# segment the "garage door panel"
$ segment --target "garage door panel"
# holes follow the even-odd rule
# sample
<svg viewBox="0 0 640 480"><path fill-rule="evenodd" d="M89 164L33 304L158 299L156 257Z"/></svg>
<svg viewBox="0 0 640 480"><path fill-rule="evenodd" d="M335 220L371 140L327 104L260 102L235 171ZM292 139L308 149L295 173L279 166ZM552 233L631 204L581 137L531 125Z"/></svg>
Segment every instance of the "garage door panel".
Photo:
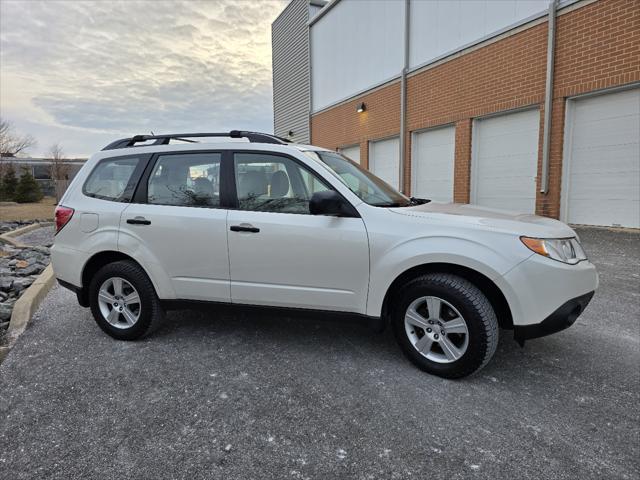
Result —
<svg viewBox="0 0 640 480"><path fill-rule="evenodd" d="M483 147L481 157L503 158L508 158L514 156L530 154L531 142L532 134L537 134L537 128L528 131L514 132L508 135L496 136L489 138L483 136ZM509 142L509 150L505 153L505 143Z"/></svg>
<svg viewBox="0 0 640 480"><path fill-rule="evenodd" d="M572 208L572 218L571 223L577 224L594 225L611 225L630 226L636 221L640 215L640 201L635 201L631 202L627 199L612 199L610 200L601 200L601 208L594 209L586 202L578 205Z"/></svg>
<svg viewBox="0 0 640 480"><path fill-rule="evenodd" d="M589 201L589 203L614 198L623 198L633 199L634 191L637 187L637 183L638 179L632 177L626 173L619 173L606 175L594 174L585 174L572 176L572 180L574 184L572 190L572 199L584 199ZM599 205L593 205L592 207L599 207Z"/></svg>
<svg viewBox="0 0 640 480"><path fill-rule="evenodd" d="M563 219L570 223L640 228L640 88L586 98L569 100L564 155L562 205Z"/></svg>
<svg viewBox="0 0 640 480"><path fill-rule="evenodd" d="M360 146L358 145L354 145L352 146L344 147L339 149L341 153L350 159L357 163L360 163Z"/></svg>
<svg viewBox="0 0 640 480"><path fill-rule="evenodd" d="M369 170L393 187L399 189L399 137L369 142Z"/></svg>
<svg viewBox="0 0 640 480"><path fill-rule="evenodd" d="M570 171L571 176L582 174L592 174L601 175L604 168L609 173L625 173L631 175L637 174L637 157L640 153L636 145L630 144L625 145L609 146L586 149L574 149L574 154L573 158L578 158L580 162L574 162Z"/></svg>
<svg viewBox="0 0 640 480"><path fill-rule="evenodd" d="M511 155L507 156L483 157L479 158L482 169L483 176L490 177L515 176L522 177L526 177L530 176L531 171L520 172L514 171L516 166L528 164L537 160L537 155Z"/></svg>
<svg viewBox="0 0 640 480"><path fill-rule="evenodd" d="M483 128L487 137L502 136L518 132L531 130L532 126L530 119L531 116L535 116L539 119L539 110L529 110L529 111L509 113L509 114L499 115L481 120L488 123L484 124Z"/></svg>
<svg viewBox="0 0 640 480"><path fill-rule="evenodd" d="M637 115L637 100L633 99L633 94L625 95L630 92L620 92L622 95L609 94L593 97L582 103L579 100L574 106L574 111L576 115L576 124L588 122L599 121L609 118L614 118Z"/></svg>
<svg viewBox="0 0 640 480"><path fill-rule="evenodd" d="M518 197L535 199L535 191L531 192L528 194L522 191L521 185L526 178L520 177L503 177L499 179L495 179L493 183L497 188L481 187L478 192L480 196L485 198L494 197L509 198Z"/></svg>
<svg viewBox="0 0 640 480"><path fill-rule="evenodd" d="M528 110L474 121L471 197L473 203L494 208L500 208L532 214L535 210L537 164L540 115L539 110Z"/></svg>
<svg viewBox="0 0 640 480"><path fill-rule="evenodd" d="M412 194L418 197L431 199L435 201L448 202L453 201L454 160L455 154L455 127L447 127L419 132L415 132L412 137L412 177L413 181Z"/></svg>
<svg viewBox="0 0 640 480"><path fill-rule="evenodd" d="M574 130L573 139L578 150L585 150L591 148L605 148L617 145L630 144L634 144L633 138L637 133L640 128L640 122L638 117L626 116L620 117L607 118L599 122L583 122L582 124L574 126Z"/></svg>

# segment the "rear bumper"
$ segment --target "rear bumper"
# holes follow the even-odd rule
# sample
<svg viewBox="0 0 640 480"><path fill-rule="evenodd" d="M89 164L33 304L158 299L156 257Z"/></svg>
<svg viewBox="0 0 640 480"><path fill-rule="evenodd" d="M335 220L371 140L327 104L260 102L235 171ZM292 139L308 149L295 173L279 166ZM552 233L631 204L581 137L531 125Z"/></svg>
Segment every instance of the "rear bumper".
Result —
<svg viewBox="0 0 640 480"><path fill-rule="evenodd" d="M579 316L584 310L591 300L595 292L591 292L569 300L544 319L541 323L525 325L514 325L514 339L522 346L527 339L537 338L555 333L568 328L573 325Z"/></svg>

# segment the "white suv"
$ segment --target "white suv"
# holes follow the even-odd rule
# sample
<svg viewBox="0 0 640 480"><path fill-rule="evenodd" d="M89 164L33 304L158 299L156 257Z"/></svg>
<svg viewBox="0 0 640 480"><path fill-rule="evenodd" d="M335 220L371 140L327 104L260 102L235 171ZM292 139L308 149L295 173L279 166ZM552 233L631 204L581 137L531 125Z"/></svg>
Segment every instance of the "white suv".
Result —
<svg viewBox="0 0 640 480"><path fill-rule="evenodd" d="M595 268L587 259L574 230L553 219L457 204L442 204L404 196L366 170L336 152L312 146L290 144L272 135L235 131L227 133L138 136L116 141L91 157L73 181L56 210L57 233L51 259L60 284L75 291L81 306L90 307L97 324L113 338L128 340L139 338L163 317L164 310L207 302L237 306L257 305L365 317L379 328L390 322L401 348L411 361L424 370L446 378L463 377L483 367L493 355L498 341L498 327L513 330L518 343L568 328L588 304L599 282Z"/></svg>

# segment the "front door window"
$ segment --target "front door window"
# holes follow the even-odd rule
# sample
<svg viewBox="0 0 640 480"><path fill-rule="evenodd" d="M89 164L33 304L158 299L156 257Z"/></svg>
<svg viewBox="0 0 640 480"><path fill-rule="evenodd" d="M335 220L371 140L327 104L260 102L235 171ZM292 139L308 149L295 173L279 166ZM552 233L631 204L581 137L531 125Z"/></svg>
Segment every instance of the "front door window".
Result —
<svg viewBox="0 0 640 480"><path fill-rule="evenodd" d="M309 214L309 201L314 193L329 190L328 186L312 172L288 157L259 153L237 153L234 158L237 194L240 210L302 214Z"/></svg>

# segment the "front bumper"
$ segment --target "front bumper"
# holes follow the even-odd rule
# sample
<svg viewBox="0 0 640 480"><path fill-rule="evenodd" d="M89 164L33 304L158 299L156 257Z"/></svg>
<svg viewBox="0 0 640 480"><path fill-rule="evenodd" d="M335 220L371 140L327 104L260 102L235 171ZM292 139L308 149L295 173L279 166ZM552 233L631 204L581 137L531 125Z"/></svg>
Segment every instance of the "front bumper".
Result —
<svg viewBox="0 0 640 480"><path fill-rule="evenodd" d="M527 325L514 325L514 338L521 346L524 345L525 340L544 336L552 334L568 328L573 325L579 316L584 310L591 300L595 292L593 291L572 299L562 305L540 323Z"/></svg>
<svg viewBox="0 0 640 480"><path fill-rule="evenodd" d="M505 296L511 312L514 327L539 325L569 301L595 291L598 286L598 276L594 265L588 261L583 261L575 265L568 265L533 253L530 258L522 262L503 276L494 280Z"/></svg>

